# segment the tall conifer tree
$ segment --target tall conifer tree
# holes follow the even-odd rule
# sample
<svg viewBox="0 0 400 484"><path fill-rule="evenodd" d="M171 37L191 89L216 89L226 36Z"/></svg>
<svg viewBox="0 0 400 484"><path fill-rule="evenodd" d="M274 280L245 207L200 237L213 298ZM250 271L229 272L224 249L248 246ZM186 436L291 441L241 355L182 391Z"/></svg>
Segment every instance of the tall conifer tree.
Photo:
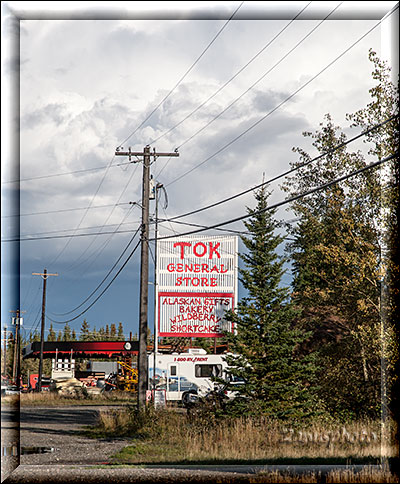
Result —
<svg viewBox="0 0 400 484"><path fill-rule="evenodd" d="M280 224L274 217L276 211L267 209L267 201L270 194L264 187L255 193L257 204L255 209L247 209L250 216L245 225L251 237L241 237L248 252L240 255L245 267L239 269L240 279L247 293L238 304L236 310L227 314L227 319L235 323L236 332L227 335L230 351L237 356L227 356L227 361L231 367L231 376L243 378L246 383L239 391L246 398L237 400L234 405L244 405L242 411L250 413L258 412L277 419L300 418L315 410L310 404L310 385L312 378L312 365L310 361L302 360L296 356L296 348L305 337L291 327L295 314L289 299L287 289L282 286L285 259L278 254L278 249L283 240L282 236L277 233Z"/></svg>

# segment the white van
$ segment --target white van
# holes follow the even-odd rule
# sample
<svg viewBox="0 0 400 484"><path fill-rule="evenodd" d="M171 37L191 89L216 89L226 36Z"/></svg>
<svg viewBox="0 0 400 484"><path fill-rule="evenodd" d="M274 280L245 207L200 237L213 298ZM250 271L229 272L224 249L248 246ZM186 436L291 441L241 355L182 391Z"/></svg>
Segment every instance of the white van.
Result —
<svg viewBox="0 0 400 484"><path fill-rule="evenodd" d="M194 393L200 396L204 396L214 389L214 384L212 377L226 378L225 371L228 365L224 360L224 355L207 354L205 350L198 348L192 348L186 353L156 354L156 369L154 373L154 353L148 355L149 376L149 388L166 389L166 400L187 403L189 394Z"/></svg>

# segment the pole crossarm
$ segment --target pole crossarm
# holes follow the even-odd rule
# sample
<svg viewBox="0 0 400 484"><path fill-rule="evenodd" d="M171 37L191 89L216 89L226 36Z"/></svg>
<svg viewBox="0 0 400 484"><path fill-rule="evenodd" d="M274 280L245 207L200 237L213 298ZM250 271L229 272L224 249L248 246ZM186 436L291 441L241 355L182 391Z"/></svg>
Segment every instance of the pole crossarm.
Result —
<svg viewBox="0 0 400 484"><path fill-rule="evenodd" d="M155 159L159 157L176 157L180 155L177 151L171 152L158 152L154 151L149 153L149 152L142 151L142 152L133 151L132 152L130 147L128 151L121 151L117 149L115 152L115 156L127 156L130 162L131 161L132 163L132 156L136 157L148 155L155 157L153 158ZM142 161L139 159L135 160L133 160L133 163L137 163Z"/></svg>
<svg viewBox="0 0 400 484"><path fill-rule="evenodd" d="M133 152L129 147L129 151L122 151L117 148L115 154L117 156L128 156L130 161L132 156L139 157L143 157L142 203L141 202L142 214L141 253L140 286L140 291L139 298L140 302L139 319L139 340L138 363L138 404L139 408L143 408L146 403L146 393L148 389L148 371L147 348L148 314L148 277L149 267L148 256L149 221L150 177L150 158L153 157L154 161L159 157L178 157L179 153L176 151L169 153L163 152L157 153L155 147L151 153L149 144L143 148L143 152ZM134 163L142 161L138 159Z"/></svg>
<svg viewBox="0 0 400 484"><path fill-rule="evenodd" d="M42 388L43 358L44 339L45 325L45 318L46 296L46 290L47 280L49 276L58 276L58 273L48 273L46 268L43 273L32 273L32 275L38 275L42 277L43 281L42 309L41 328L40 352L39 368L38 377L37 390L40 392Z"/></svg>
<svg viewBox="0 0 400 484"><path fill-rule="evenodd" d="M60 274L56 273L32 273L32 275L37 275L42 276L43 279L47 279L50 276L57 276Z"/></svg>

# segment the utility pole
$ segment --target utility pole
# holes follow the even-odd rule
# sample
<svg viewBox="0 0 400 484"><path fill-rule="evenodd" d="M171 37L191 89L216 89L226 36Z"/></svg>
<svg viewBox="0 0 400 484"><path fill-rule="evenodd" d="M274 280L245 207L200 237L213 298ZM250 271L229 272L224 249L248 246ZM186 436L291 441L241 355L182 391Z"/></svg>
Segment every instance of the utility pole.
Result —
<svg viewBox="0 0 400 484"><path fill-rule="evenodd" d="M3 352L3 375L6 376L7 376L7 360L6 356L7 352L7 328L8 327L4 326L4 333Z"/></svg>
<svg viewBox="0 0 400 484"><path fill-rule="evenodd" d="M19 387L20 383L20 327L22 323L22 318L20 318L21 311L19 309L15 311L9 311L16 313L16 317L12 317L12 324L16 326L15 333L14 346L13 369L13 373L12 378L14 383Z"/></svg>
<svg viewBox="0 0 400 484"><path fill-rule="evenodd" d="M43 362L44 339L45 327L45 312L46 300L47 278L50 276L58 276L58 273L52 274L48 273L46 268L43 273L32 273L32 275L40 275L43 279L43 288L42 307L41 330L40 356L39 365L38 384L37 382L38 391L41 392L42 384Z"/></svg>
<svg viewBox="0 0 400 484"><path fill-rule="evenodd" d="M171 153L156 153L155 148L152 154L150 151L150 147L148 144L142 152L132 152L130 148L127 152L122 151L118 147L115 153L116 156L128 156L130 161L134 163L140 161L139 157L143 157L142 203L142 219L141 242L141 261L140 284L139 335L138 375L138 407L143 408L146 403L146 392L148 388L148 371L147 348L148 310L148 282L149 276L148 272L149 266L148 241L149 235L149 191L150 169L150 159L153 155L154 161L159 157L176 157L180 155L175 151ZM132 161L132 156L138 158Z"/></svg>
<svg viewBox="0 0 400 484"><path fill-rule="evenodd" d="M157 248L158 232L158 200L159 202L158 190L165 187L160 183L156 183L155 190L155 241L154 264L154 330L153 365L153 379L154 401L154 406L156 405L155 396L155 392L156 384L155 380L156 368L156 363L158 348L158 335L157 320L158 312L157 283L158 285L157 276L157 262L158 252Z"/></svg>

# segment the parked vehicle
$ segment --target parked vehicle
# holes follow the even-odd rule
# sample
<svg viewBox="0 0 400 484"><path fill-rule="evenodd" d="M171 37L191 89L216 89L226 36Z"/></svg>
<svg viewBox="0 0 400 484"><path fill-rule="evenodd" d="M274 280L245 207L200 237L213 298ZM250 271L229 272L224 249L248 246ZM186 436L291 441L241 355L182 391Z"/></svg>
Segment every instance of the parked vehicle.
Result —
<svg viewBox="0 0 400 484"><path fill-rule="evenodd" d="M186 407L187 406L199 399L204 397L214 391L218 386L213 378L227 378L226 371L228 366L224 359L224 355L207 354L206 351L198 348L189 349L187 353L161 354L156 354L156 368L154 372L154 354L149 354L149 372L150 388L162 389L166 389L166 401L182 402Z"/></svg>

